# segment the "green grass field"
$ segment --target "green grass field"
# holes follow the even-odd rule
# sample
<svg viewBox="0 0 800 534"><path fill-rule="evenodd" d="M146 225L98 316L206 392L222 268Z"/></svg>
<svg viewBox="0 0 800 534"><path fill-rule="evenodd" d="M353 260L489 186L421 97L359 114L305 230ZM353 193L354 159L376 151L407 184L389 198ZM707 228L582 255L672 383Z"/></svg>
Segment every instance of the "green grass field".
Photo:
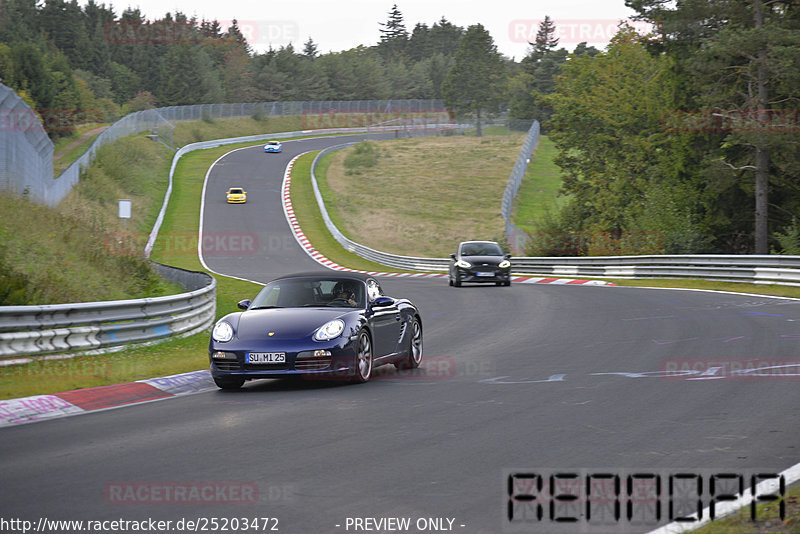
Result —
<svg viewBox="0 0 800 534"><path fill-rule="evenodd" d="M522 182L511 213L511 221L521 229L532 234L539 230L538 225L549 216L554 215L567 198L558 195L562 181L560 168L552 161L556 153L556 148L547 136L541 136L538 144L533 154Z"/></svg>
<svg viewBox="0 0 800 534"><path fill-rule="evenodd" d="M523 140L523 134L478 137L454 136L414 138L368 143L374 147L370 156L355 157L356 146L335 152L327 163L327 171L318 173L331 215L341 231L352 240L375 249L396 254L426 257L445 257L454 251L458 242L473 239L503 240L504 222L500 213L500 199Z"/></svg>
<svg viewBox="0 0 800 534"><path fill-rule="evenodd" d="M318 152L313 152L300 157L296 162L292 170L291 195L295 215L304 233L317 250L333 262L351 269L380 272L402 272L385 266L371 262L342 248L327 228L322 218L314 195L310 177L311 165ZM318 167L317 177L324 174L325 169L330 160L330 155L322 158ZM326 183L322 180L318 180L321 192L325 195ZM339 224L334 218L334 224Z"/></svg>
<svg viewBox="0 0 800 534"><path fill-rule="evenodd" d="M103 127L107 127L109 124L89 123L78 126L75 135L59 139L54 146L53 168L54 176L58 176L83 154L100 134L102 131L91 132Z"/></svg>

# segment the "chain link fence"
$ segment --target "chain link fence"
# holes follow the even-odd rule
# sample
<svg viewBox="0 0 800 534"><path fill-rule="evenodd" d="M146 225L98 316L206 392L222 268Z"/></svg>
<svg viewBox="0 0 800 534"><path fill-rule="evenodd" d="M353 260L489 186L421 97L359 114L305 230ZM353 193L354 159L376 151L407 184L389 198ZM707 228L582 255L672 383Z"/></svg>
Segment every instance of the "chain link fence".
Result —
<svg viewBox="0 0 800 534"><path fill-rule="evenodd" d="M0 83L0 191L9 191L29 198L38 203L46 203L46 199L43 195L47 181L53 182L53 144L41 124L35 112L9 87Z"/></svg>
<svg viewBox="0 0 800 534"><path fill-rule="evenodd" d="M392 114L423 113L440 113L446 111L441 100L362 100L360 101L296 101L256 103L212 104L158 108L159 112L169 121L178 121L231 118L260 115L271 116L290 116L361 113Z"/></svg>
<svg viewBox="0 0 800 534"><path fill-rule="evenodd" d="M4 148L0 160L0 190L10 190L26 196L37 203L55 207L78 182L81 174L94 160L98 149L104 145L130 135L148 132L155 139L171 147L173 143L174 122L208 119L221 119L254 116L317 116L343 114L377 114L376 120L383 115L434 114L446 113L442 100L388 100L283 102L216 104L165 107L141 111L125 116L101 133L90 146L85 153L56 178L53 177L53 147L36 114L9 88L0 84L0 147ZM430 119L440 123L439 117Z"/></svg>
<svg viewBox="0 0 800 534"><path fill-rule="evenodd" d="M505 233L512 252L516 255L521 255L530 239L526 233L511 222L510 217L514 199L517 194L532 154L538 143L540 132L540 125L538 121L533 121L524 142L511 173L501 202L501 212L506 224Z"/></svg>

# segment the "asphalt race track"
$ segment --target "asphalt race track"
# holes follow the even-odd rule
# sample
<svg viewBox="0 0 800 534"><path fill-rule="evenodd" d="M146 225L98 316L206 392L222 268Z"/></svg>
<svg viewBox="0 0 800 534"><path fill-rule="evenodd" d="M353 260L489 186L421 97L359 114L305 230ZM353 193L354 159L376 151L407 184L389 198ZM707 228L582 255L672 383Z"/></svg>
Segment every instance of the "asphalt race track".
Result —
<svg viewBox="0 0 800 534"><path fill-rule="evenodd" d="M747 473L755 469L778 472L800 463L800 392L797 362L800 351L800 301L706 292L604 287L533 285L448 287L446 280L385 278L382 283L389 295L408 297L423 310L425 371L407 375L382 367L368 384L250 382L238 393L214 391L118 409L0 429L0 516L28 519L145 520L276 518L283 533L428 532L500 533L507 527L508 471L642 470ZM286 142L282 154L265 154L260 147L236 151L218 162L210 175L205 202L204 232L219 235L251 235L253 247L206 250L205 261L213 271L264 282L283 273L320 268L297 245L286 224L278 195L285 166L295 154L342 142L340 137ZM216 487L213 496L196 500L164 497L165 490ZM551 532L557 525L543 521L511 524L509 532ZM248 190L247 205L226 205L223 192L233 185ZM732 372L755 360L770 363L768 373ZM387 518L410 518L410 527L401 531ZM630 531L645 532L655 524L633 525ZM131 488L149 490L124 499ZM666 377L674 369L693 371Z"/></svg>

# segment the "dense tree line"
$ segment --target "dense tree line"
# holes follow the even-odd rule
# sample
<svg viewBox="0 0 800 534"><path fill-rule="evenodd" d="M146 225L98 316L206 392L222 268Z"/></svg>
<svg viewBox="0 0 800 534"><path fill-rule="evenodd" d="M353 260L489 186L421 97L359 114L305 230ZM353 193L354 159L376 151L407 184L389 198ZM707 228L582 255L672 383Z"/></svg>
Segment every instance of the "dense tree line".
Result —
<svg viewBox="0 0 800 534"><path fill-rule="evenodd" d="M430 26L420 23L407 32L400 10L395 5L386 23L380 25L381 37L379 44L320 55L317 44L310 38L299 51L292 44L254 54L235 21L224 32L217 21L196 20L181 13L168 14L159 20L147 21L138 9L128 8L118 15L112 8L91 0L82 8L75 0L0 0L0 77L40 112L52 136L70 134L72 125L94 119L108 121L126 113L149 107L205 103L294 100L441 99L443 83L465 30L442 18Z"/></svg>
<svg viewBox="0 0 800 534"><path fill-rule="evenodd" d="M652 252L659 253L767 253L771 250L800 254L800 134L800 3L780 0L685 0L674 6L662 0L626 0L642 20L651 21L656 31L644 37L624 26L607 49L598 55L573 55L562 66L552 94L538 99L553 111L548 126L559 151L557 162L565 174L563 192L569 196L566 206L546 222L551 235L558 236L531 252L560 254Z"/></svg>

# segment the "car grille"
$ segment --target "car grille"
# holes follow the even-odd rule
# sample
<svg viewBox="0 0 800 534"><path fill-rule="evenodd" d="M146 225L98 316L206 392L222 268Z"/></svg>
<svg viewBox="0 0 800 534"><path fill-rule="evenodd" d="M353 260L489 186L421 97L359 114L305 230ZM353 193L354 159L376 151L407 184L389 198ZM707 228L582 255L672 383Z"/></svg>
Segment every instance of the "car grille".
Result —
<svg viewBox="0 0 800 534"><path fill-rule="evenodd" d="M245 364L244 369L247 371L264 371L285 370L289 369L288 363L281 363L279 364Z"/></svg>
<svg viewBox="0 0 800 534"><path fill-rule="evenodd" d="M318 357L320 358L297 360L295 363L295 369L301 371L319 370L326 369L330 367L331 361L331 357Z"/></svg>
<svg viewBox="0 0 800 534"><path fill-rule="evenodd" d="M241 370L241 366L238 361L214 361L214 364L217 369L223 371L237 371Z"/></svg>

